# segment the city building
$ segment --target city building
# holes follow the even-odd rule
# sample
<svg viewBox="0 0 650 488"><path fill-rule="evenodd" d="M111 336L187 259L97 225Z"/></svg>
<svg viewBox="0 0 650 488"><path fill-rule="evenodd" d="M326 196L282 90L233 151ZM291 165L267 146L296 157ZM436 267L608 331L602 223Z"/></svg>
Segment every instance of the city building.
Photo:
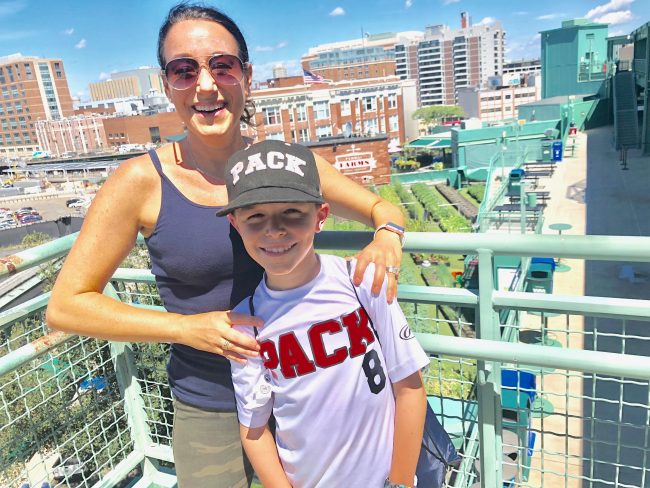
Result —
<svg viewBox="0 0 650 488"><path fill-rule="evenodd" d="M151 143L156 144L168 141L185 132L185 127L183 123L175 112L165 112L146 115L140 115L124 117L113 117L104 119L104 126L109 147L116 148L123 144L144 144Z"/></svg>
<svg viewBox="0 0 650 488"><path fill-rule="evenodd" d="M484 122L497 121L518 118L518 106L540 100L541 96L541 84L534 81L538 78L532 75L525 83L508 84L502 82L497 86L483 88L475 87L464 87L458 89L458 104L463 107L466 117L479 119Z"/></svg>
<svg viewBox="0 0 650 488"><path fill-rule="evenodd" d="M462 13L461 18L461 29L452 29L445 25L433 25L426 28L423 39L400 43L395 46L396 66L396 74L402 79L416 79L418 84L418 103L422 106L441 104L446 105L456 104L458 89L463 87L480 86L486 84L490 76L501 74L504 65L505 45L505 34L499 21L488 24L471 25L467 13Z"/></svg>
<svg viewBox="0 0 650 488"><path fill-rule="evenodd" d="M423 36L422 32L412 31L408 32L372 34L363 32L361 38L320 45L309 49L308 53L301 58L301 64L304 69L321 76L327 80L337 81L381 77L394 75L396 71L395 56L395 45L401 43L414 42Z"/></svg>
<svg viewBox="0 0 650 488"><path fill-rule="evenodd" d="M549 98L559 96L587 94L595 94L600 91L607 76L607 49L608 25L594 22L584 19L574 19L562 22L562 27L541 32L542 92L542 98Z"/></svg>
<svg viewBox="0 0 650 488"><path fill-rule="evenodd" d="M519 73L537 73L541 74L541 63L539 59L525 60L523 59L518 61L513 61L507 62L503 64L502 74Z"/></svg>
<svg viewBox="0 0 650 488"><path fill-rule="evenodd" d="M100 101L133 97L141 98L153 90L164 95L164 89L160 69L148 67L142 67L133 70L111 73L111 77L104 81L89 84L90 97L92 101Z"/></svg>
<svg viewBox="0 0 650 488"><path fill-rule="evenodd" d="M73 156L105 150L108 145L103 124L105 117L98 115L77 115L55 120L37 120L35 126L39 149L54 157Z"/></svg>
<svg viewBox="0 0 650 488"><path fill-rule="evenodd" d="M73 114L72 101L62 60L27 56L17 53L0 58L0 158L20 158L31 157L33 152L39 150L36 126L38 120L57 120Z"/></svg>
<svg viewBox="0 0 650 488"><path fill-rule="evenodd" d="M253 91L252 97L256 106L255 123L253 127L242 124L244 134L259 140L276 139L292 142L306 142L334 136L353 135L375 136L379 134L386 134L390 142L399 143L417 135L417 125L409 116L416 109L415 83L401 81L395 76L381 78L321 83L306 85L301 83L290 86L278 87L282 81Z"/></svg>

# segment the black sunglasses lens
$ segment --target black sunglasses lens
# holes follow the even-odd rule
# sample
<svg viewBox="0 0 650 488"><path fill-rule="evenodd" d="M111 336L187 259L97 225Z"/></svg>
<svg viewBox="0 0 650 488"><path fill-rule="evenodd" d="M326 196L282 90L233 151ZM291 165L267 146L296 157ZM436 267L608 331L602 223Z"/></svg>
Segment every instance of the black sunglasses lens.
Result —
<svg viewBox="0 0 650 488"><path fill-rule="evenodd" d="M165 69L166 76L170 84L177 89L185 89L195 83L198 77L200 68L199 64L196 60L189 58L180 58L170 61L167 65Z"/></svg>

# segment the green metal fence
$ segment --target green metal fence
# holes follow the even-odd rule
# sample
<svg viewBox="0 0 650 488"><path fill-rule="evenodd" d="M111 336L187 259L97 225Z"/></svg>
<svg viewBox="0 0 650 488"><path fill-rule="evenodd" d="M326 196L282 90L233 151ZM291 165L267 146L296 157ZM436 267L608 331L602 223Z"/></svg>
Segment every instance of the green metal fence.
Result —
<svg viewBox="0 0 650 488"><path fill-rule="evenodd" d="M492 271L493 258L500 255L537 256L650 263L650 238L628 237L509 235L506 240L495 234L411 234L407 236L406 251L478 255L479 291L400 284L399 300L413 303L409 317L423 346L433 357L425 377L430 401L463 457L461 466L450 471L446 486L597 487L642 487L648 484L650 421L650 359L646 357L649 337L650 300L551 295L495 290ZM165 373L166 345L114 343L48 331L42 319L48 297L47 293L0 314L0 486L40 488L45 481L57 487L174 486L171 444L172 408ZM150 271L120 268L105 293L138 307L161 307ZM5 260L11 264L2 274L49 263L65 253L74 237L55 241ZM358 249L371 238L368 233L322 233L316 243L320 249ZM449 328L438 311L443 304L463 312L451 328L457 336L437 335L441 327ZM147 261L141 248L133 253Z"/></svg>

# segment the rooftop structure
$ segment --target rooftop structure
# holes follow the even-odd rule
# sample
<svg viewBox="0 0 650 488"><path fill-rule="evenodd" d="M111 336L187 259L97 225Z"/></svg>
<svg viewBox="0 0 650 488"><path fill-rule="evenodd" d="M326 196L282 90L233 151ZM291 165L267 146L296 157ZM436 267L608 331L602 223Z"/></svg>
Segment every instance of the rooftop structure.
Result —
<svg viewBox="0 0 650 488"><path fill-rule="evenodd" d="M160 94L164 94L164 89L159 68L141 67L136 69L119 72L111 73L111 77L107 80L89 84L89 89L92 101L99 101L131 97L145 97L152 89Z"/></svg>

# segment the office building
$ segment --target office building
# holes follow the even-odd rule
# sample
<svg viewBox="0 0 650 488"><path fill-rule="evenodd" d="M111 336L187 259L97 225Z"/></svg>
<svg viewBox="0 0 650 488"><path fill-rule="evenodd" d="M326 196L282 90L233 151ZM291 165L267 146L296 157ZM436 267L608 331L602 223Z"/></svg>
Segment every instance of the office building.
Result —
<svg viewBox="0 0 650 488"><path fill-rule="evenodd" d="M301 64L304 69L321 76L327 80L338 81L382 77L394 75L396 71L395 56L395 45L399 43L413 42L423 37L422 32L410 32L371 34L363 32L361 38L320 45L309 49L308 53L301 58Z"/></svg>
<svg viewBox="0 0 650 488"><path fill-rule="evenodd" d="M110 79L103 81L89 84L89 89L92 101L99 101L135 97L142 98L152 90L164 95L164 88L159 68L142 67L132 70L112 73Z"/></svg>
<svg viewBox="0 0 650 488"><path fill-rule="evenodd" d="M30 158L33 152L39 149L35 123L40 120L56 120L73 113L72 101L62 60L27 56L18 53L0 58L0 158Z"/></svg>
<svg viewBox="0 0 650 488"><path fill-rule="evenodd" d="M525 60L523 59L518 61L512 61L504 63L502 71L502 74L519 73L537 73L541 74L541 63L539 59Z"/></svg>
<svg viewBox="0 0 650 488"><path fill-rule="evenodd" d="M461 18L461 29L452 29L445 25L428 26L421 40L399 43L395 46L396 74L402 79L416 79L418 86L418 103L422 106L441 104L452 105L457 103L458 88L484 85L490 76L500 74L503 68L505 51L505 34L499 22L471 26L467 13L462 13Z"/></svg>

